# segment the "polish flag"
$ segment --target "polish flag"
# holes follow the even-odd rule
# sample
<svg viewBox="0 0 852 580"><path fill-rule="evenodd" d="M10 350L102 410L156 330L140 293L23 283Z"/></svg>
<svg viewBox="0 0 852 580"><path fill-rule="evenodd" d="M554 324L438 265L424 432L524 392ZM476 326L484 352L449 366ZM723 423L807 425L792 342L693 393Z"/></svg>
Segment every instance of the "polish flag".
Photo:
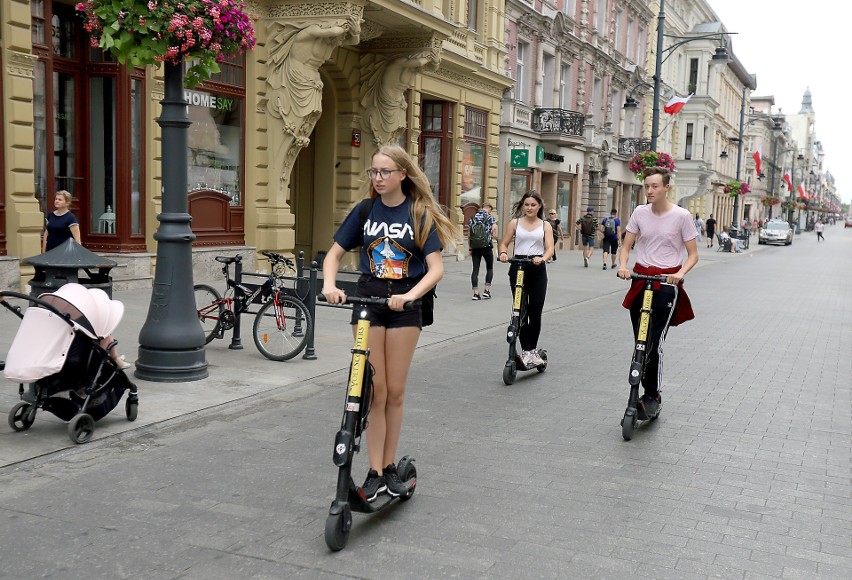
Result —
<svg viewBox="0 0 852 580"><path fill-rule="evenodd" d="M786 183L788 191L792 191L792 189L791 176L789 171L788 171L784 174L783 178Z"/></svg>
<svg viewBox="0 0 852 580"><path fill-rule="evenodd" d="M807 199L807 195L805 189L805 184L803 180L798 187L798 191L799 197L804 198L802 199Z"/></svg>
<svg viewBox="0 0 852 580"><path fill-rule="evenodd" d="M755 164L756 171L756 175L759 177L761 173L761 149L759 146L758 149L754 152L753 157Z"/></svg>
<svg viewBox="0 0 852 580"><path fill-rule="evenodd" d="M690 93L687 97L678 97L676 94L664 107L664 112L673 115L679 113L692 96Z"/></svg>

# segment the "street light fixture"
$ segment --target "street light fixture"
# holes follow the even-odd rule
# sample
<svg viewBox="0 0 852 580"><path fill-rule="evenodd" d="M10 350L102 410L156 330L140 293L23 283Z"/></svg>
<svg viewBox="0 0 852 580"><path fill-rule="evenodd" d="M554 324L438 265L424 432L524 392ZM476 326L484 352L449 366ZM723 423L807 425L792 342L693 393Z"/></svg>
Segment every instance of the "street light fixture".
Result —
<svg viewBox="0 0 852 580"><path fill-rule="evenodd" d="M720 44L711 60L713 64L724 64L731 60L724 42L725 36L737 33L725 32L711 33L692 36L677 36L664 34L665 14L665 0L660 0L660 7L658 17L657 44L656 51L655 71L653 77L653 84L654 88L651 145L651 150L656 151L659 132L660 109L661 71L663 62L670 57L674 49L684 44L699 40L714 39L719 40ZM676 39L676 42L664 50L663 47L664 37ZM668 53L664 58L663 53Z"/></svg>

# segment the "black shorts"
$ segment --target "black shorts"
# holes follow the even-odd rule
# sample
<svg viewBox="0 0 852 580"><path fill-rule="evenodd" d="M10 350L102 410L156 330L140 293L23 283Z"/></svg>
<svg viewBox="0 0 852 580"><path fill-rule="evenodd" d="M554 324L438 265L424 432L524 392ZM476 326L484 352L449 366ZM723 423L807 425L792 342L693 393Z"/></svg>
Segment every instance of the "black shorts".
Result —
<svg viewBox="0 0 852 580"><path fill-rule="evenodd" d="M619 243L617 237L612 238L604 238L602 242L602 249L604 253L609 253L614 254L617 252Z"/></svg>
<svg viewBox="0 0 852 580"><path fill-rule="evenodd" d="M365 297L377 297L388 298L392 295L405 294L419 282L419 278L391 279L382 279L367 275L361 275L357 282L356 296ZM401 311L395 311L386 306L371 305L367 307L367 318L373 326L390 328L415 327L422 330L422 314L419 305L412 310ZM357 324L360 317L361 307L355 306L352 311L351 324Z"/></svg>

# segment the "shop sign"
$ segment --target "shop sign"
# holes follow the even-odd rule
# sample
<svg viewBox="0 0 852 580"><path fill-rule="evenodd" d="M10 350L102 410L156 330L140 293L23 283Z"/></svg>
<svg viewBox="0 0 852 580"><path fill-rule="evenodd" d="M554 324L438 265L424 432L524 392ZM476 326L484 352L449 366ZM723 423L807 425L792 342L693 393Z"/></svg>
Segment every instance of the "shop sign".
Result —
<svg viewBox="0 0 852 580"><path fill-rule="evenodd" d="M185 89L184 93L184 97L189 105L196 106L225 111L230 111L234 110L235 99L234 99L193 90Z"/></svg>
<svg viewBox="0 0 852 580"><path fill-rule="evenodd" d="M529 161L529 152L524 149L512 149L511 152L511 161L510 165L514 168L524 168L528 167Z"/></svg>
<svg viewBox="0 0 852 580"><path fill-rule="evenodd" d="M360 129L352 129L351 142L351 146L356 147L361 147L361 133Z"/></svg>
<svg viewBox="0 0 852 580"><path fill-rule="evenodd" d="M544 147L540 145L536 147L536 163L541 163L543 162L545 158L545 154Z"/></svg>

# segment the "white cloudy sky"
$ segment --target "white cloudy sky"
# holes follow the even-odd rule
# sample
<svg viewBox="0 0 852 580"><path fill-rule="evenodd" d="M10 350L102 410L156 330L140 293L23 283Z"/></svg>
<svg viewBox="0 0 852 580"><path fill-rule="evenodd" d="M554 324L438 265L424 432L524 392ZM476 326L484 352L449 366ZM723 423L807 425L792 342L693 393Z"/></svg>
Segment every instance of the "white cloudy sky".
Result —
<svg viewBox="0 0 852 580"><path fill-rule="evenodd" d="M776 106L786 113L798 113L803 93L809 86L816 115L816 132L826 154L824 166L835 178L839 197L845 202L852 202L852 163L849 157L852 152L845 148L852 130L849 102L852 97L852 84L848 79L849 52L842 40L849 35L848 22L852 12L852 4L837 0L707 0L729 31L739 33L732 38L734 52L748 71L757 75L756 95L774 95Z"/></svg>

